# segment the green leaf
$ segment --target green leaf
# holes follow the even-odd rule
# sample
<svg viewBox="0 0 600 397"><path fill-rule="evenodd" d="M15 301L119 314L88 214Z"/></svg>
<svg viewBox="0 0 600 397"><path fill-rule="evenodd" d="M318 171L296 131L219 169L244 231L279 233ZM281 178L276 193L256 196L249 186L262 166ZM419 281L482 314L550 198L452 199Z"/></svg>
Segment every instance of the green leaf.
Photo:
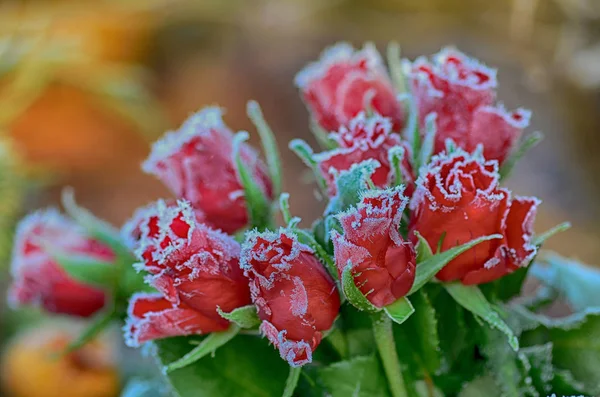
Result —
<svg viewBox="0 0 600 397"><path fill-rule="evenodd" d="M466 384L457 397L499 397L501 396L499 392L498 388L491 376L487 375L477 378L470 382Z"/></svg>
<svg viewBox="0 0 600 397"><path fill-rule="evenodd" d="M440 351L440 342L438 332L438 323L435 310L432 305L425 291L422 289L410 298L416 311L401 328L397 327L395 331L397 330L408 334L408 342L411 346L411 350L417 354L417 360L421 370L425 373L432 374L436 372L440 366L441 362Z"/></svg>
<svg viewBox="0 0 600 397"><path fill-rule="evenodd" d="M548 339L553 343L553 363L558 369L570 371L575 379L583 384L587 394L596 395L600 393L600 338L600 308L590 308L561 320L546 321Z"/></svg>
<svg viewBox="0 0 600 397"><path fill-rule="evenodd" d="M249 216L251 227L261 230L267 228L273 224L271 209L270 203L265 195L254 179L252 174L243 160L241 156L240 149L242 143L248 139L248 132L239 132L234 136L233 147L233 156L236 166L236 170L241 184L243 188Z"/></svg>
<svg viewBox="0 0 600 397"><path fill-rule="evenodd" d="M521 353L527 358L530 365L529 375L531 376L532 384L540 395L546 396L551 394L553 390L552 385L555 370L552 363L552 349L553 347L551 343L522 348Z"/></svg>
<svg viewBox="0 0 600 397"><path fill-rule="evenodd" d="M349 169L340 172L335 181L337 189L337 193L330 201L325 213L332 214L343 211L356 204L360 201L362 192L368 188L368 182L375 171L381 164L375 160L370 159L352 165Z"/></svg>
<svg viewBox="0 0 600 397"><path fill-rule="evenodd" d="M220 332L215 332L211 333L205 338L193 349L176 361L170 363L166 366L164 368L167 373L183 368L190 365L208 355L213 353L219 348L227 343L239 333L240 328L233 324L228 330Z"/></svg>
<svg viewBox="0 0 600 397"><path fill-rule="evenodd" d="M443 284L446 290L460 305L488 323L492 327L497 329L505 334L508 338L509 344L513 350L517 351L519 347L519 341L510 328L502 319L478 288L474 286L466 286L456 282L450 283Z"/></svg>
<svg viewBox="0 0 600 397"><path fill-rule="evenodd" d="M242 328L254 328L260 325L261 321L258 316L256 306L254 305L246 305L248 306L239 307L228 313L224 312L217 306L217 311L220 316Z"/></svg>
<svg viewBox="0 0 600 397"><path fill-rule="evenodd" d="M489 297L491 293L496 299L504 302L508 301L521 293L522 287L526 279L531 266L526 267L522 267L492 282L484 284L480 286L482 290Z"/></svg>
<svg viewBox="0 0 600 397"><path fill-rule="evenodd" d="M281 397L289 370L289 365L281 359L275 349L269 346L264 339L246 335L239 335L218 349L213 358L209 355L182 369L168 374L169 380L179 397ZM179 337L156 341L157 354L163 366L167 366L189 352L189 338Z"/></svg>
<svg viewBox="0 0 600 397"><path fill-rule="evenodd" d="M76 204L74 197L73 189L69 188L64 188L62 195L62 203L67 213L93 237L107 245L118 255L125 255L130 256L129 251L122 241L118 230L108 223L96 217L92 213Z"/></svg>
<svg viewBox="0 0 600 397"><path fill-rule="evenodd" d="M363 294L356 285L352 273L351 264L349 263L345 268L342 274L342 289L347 300L355 307L360 310L365 311L371 313L379 312L381 310L374 306Z"/></svg>
<svg viewBox="0 0 600 397"><path fill-rule="evenodd" d="M314 160L314 153L310 146L303 140L299 139L293 139L289 144L289 148L312 170L314 175L316 179L317 184L322 192L327 192L327 185L325 180L321 174L317 161Z"/></svg>
<svg viewBox="0 0 600 397"><path fill-rule="evenodd" d="M545 253L542 260L533 264L530 268L530 274L545 285L558 292L561 297L565 298L571 307L577 311L581 311L589 307L600 307L600 295L598 291L600 288L600 271L596 268L584 265L574 260L562 257L553 253Z"/></svg>
<svg viewBox="0 0 600 397"><path fill-rule="evenodd" d="M331 397L391 397L387 388L387 381L378 360L375 355L357 357L346 361L341 361L323 368L319 370L319 376L326 389Z"/></svg>
<svg viewBox="0 0 600 397"><path fill-rule="evenodd" d="M563 232L571 228L570 222L564 222L554 227L538 236L535 236L533 240L533 244L539 247L548 239L556 234Z"/></svg>
<svg viewBox="0 0 600 397"><path fill-rule="evenodd" d="M281 193L279 199L279 208L281 212L283 220L286 226L288 226L292 220L293 218L290 211L289 204L289 199L290 195L286 192L287 193Z"/></svg>
<svg viewBox="0 0 600 397"><path fill-rule="evenodd" d="M522 396L539 397L538 393L531 385L531 379L528 380L530 364L525 356L508 348L505 336L497 330L485 327L484 332L485 336L485 341L481 347L481 351L487 360L486 364L495 382L503 397L520 397Z"/></svg>
<svg viewBox="0 0 600 397"><path fill-rule="evenodd" d="M395 302L383 308L388 317L398 324L403 324L415 311L414 307L409 300L405 297L399 299Z"/></svg>
<svg viewBox="0 0 600 397"><path fill-rule="evenodd" d="M119 267L112 263L98 260L88 257L82 256L68 255L59 252L54 249L49 249L49 252L52 257L72 278L83 283L111 289L116 288Z"/></svg>
<svg viewBox="0 0 600 397"><path fill-rule="evenodd" d="M425 238L416 230L414 233L418 240L416 245L417 263L418 264L422 263L432 258L434 254L429 244Z"/></svg>
<svg viewBox="0 0 600 397"><path fill-rule="evenodd" d="M502 238L501 234L494 234L496 235L484 236L473 240L460 246L449 249L441 253L428 257L431 250L425 240L419 235L418 236L421 253L419 255L423 258L429 258L417 264L416 275L414 284L408 295L412 294L418 290L430 280L447 264L459 255L479 244L485 241Z"/></svg>
<svg viewBox="0 0 600 397"><path fill-rule="evenodd" d="M517 162L532 148L538 144L543 138L543 133L536 131L524 138L517 149L504 162L500 169L500 175L501 179L505 179L509 176Z"/></svg>
<svg viewBox="0 0 600 397"><path fill-rule="evenodd" d="M420 379L424 379L431 383L433 374L437 372L440 366L440 344L438 333L438 324L435 311L430 302L424 290L422 289L411 297L411 301L415 309L414 314L400 327L394 327L393 332L396 345L396 350L402 366L406 384L413 383Z"/></svg>
<svg viewBox="0 0 600 397"><path fill-rule="evenodd" d="M255 126L259 134L267 162L269 172L273 187L273 194L276 198L281 192L282 177L281 172L282 170L280 156L274 135L268 124L265 120L261 109L259 105L256 101L250 100L247 105L247 114Z"/></svg>
<svg viewBox="0 0 600 397"><path fill-rule="evenodd" d="M456 395L463 388L464 384L481 375L485 368L480 356L479 346L483 344L482 328L473 315L457 304L441 285L430 284L420 291L427 291L435 311L437 322L437 335L439 340L441 364L434 374L435 384L442 389L445 395ZM416 306L418 301L413 300ZM417 306L417 314L420 307Z"/></svg>

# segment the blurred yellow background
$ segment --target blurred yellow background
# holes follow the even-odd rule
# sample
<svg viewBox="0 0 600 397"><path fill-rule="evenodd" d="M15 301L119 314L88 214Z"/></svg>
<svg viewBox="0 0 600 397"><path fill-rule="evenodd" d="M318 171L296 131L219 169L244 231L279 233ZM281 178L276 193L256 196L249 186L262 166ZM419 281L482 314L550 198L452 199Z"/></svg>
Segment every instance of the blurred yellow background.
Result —
<svg viewBox="0 0 600 397"><path fill-rule="evenodd" d="M190 113L206 105L217 104L227 109L226 120L232 128L253 130L245 115L245 102L250 99L257 99L278 138L284 161L284 190L291 193L291 209L309 223L323 208L304 183L304 167L287 149L287 142L296 136L313 142L308 129L308 115L293 85L293 75L327 46L344 39L357 45L372 40L381 51L391 39L401 43L403 55L411 58L436 52L443 46L454 45L499 70L499 99L512 109L521 106L534 110L530 131L541 130L547 138L519 164L509 184L518 194L537 195L544 201L535 227L539 232L568 219L575 227L548 242L545 246L593 265L600 265L600 211L597 199L600 189L600 0L260 0L184 1L180 0L42 1L4 1L0 3L0 127L6 146L1 172L0 215L12 219L30 209L57 203L61 188L67 184L76 188L79 202L115 224L121 224L138 206L168 194L158 181L142 173L138 166L148 152L150 142L168 129L177 127ZM0 219L0 228L6 229L11 222ZM23 183L4 184L16 178ZM19 167L4 166L18 161Z"/></svg>

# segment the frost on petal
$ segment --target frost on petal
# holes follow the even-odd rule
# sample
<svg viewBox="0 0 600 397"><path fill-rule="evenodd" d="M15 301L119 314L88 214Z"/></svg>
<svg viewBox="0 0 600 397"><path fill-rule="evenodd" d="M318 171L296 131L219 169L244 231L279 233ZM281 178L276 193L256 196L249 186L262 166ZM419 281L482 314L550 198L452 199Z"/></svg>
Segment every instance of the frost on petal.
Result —
<svg viewBox="0 0 600 397"><path fill-rule="evenodd" d="M188 200L193 207L204 214L204 221L211 226L231 233L238 230L247 224L248 219L243 189L239 180L233 157L233 132L223 123L221 109L213 107L209 107L193 115L177 131L171 132L155 143L148 159L143 164L144 171L155 175L179 197ZM256 183L267 197L272 197L272 187L265 166L260 160L256 151L245 143L240 146L240 155L253 176Z"/></svg>
<svg viewBox="0 0 600 397"><path fill-rule="evenodd" d="M533 225L537 211L537 207L541 204L540 200L534 197L521 197L517 196L512 200L506 223L506 229L507 243L513 264L517 266L527 266L537 253L537 247L532 243L533 235Z"/></svg>
<svg viewBox="0 0 600 397"><path fill-rule="evenodd" d="M296 75L295 82L302 93L303 97L313 116L320 126L327 131L337 131L340 127L349 123L351 119L364 110L371 109L392 119L396 130L399 130L403 120L402 108L396 99L392 83L388 76L380 56L374 46L367 44L361 51L355 51L351 45L345 43L341 43L323 52L320 60L309 65Z"/></svg>
<svg viewBox="0 0 600 397"><path fill-rule="evenodd" d="M103 261L110 262L114 260L114 254L111 249L86 235L84 230L73 221L53 209L49 209L32 213L23 219L17 227L11 264L12 285L9 290L8 302L13 307L25 305L41 307L47 311L85 317L92 315L105 305L105 293L101 290L72 279L54 260L48 250L49 246L67 255L82 256Z"/></svg>
<svg viewBox="0 0 600 397"><path fill-rule="evenodd" d="M367 244L374 236L381 235L387 235L397 243L400 243L401 239L398 231L402 217L403 212L409 200L403 194L404 188L400 186L394 188L390 188L383 190L367 190L363 192L361 200L357 205L338 215L338 218L344 230L344 235L346 239L356 244L362 245Z"/></svg>
<svg viewBox="0 0 600 397"><path fill-rule="evenodd" d="M242 246L240 265L246 273L251 273L260 280L262 286L270 288L277 277L291 269L293 263L299 256L303 252L311 254L313 253L312 249L306 245L299 242L295 234L284 229L280 228L278 232L265 232L251 231L246 234L246 240Z"/></svg>
<svg viewBox="0 0 600 397"><path fill-rule="evenodd" d="M520 138L524 129L529 125L529 121L531 116L531 112L523 109L518 109L512 112L507 111L502 105L497 106L487 106L481 107L474 111L468 145L467 149L472 150L479 144L483 145L484 151L484 156L489 159L495 159L502 163L507 157Z"/></svg>
<svg viewBox="0 0 600 397"><path fill-rule="evenodd" d="M127 321L123 328L125 343L131 347L139 347L142 343L152 340L175 336L184 336L214 332L226 330L230 324L225 320L217 320L203 316L202 314L182 304L176 306L163 298L161 294L146 294L140 293L132 296L129 304Z"/></svg>
<svg viewBox="0 0 600 397"><path fill-rule="evenodd" d="M281 228L278 232L262 232L254 231L246 233L246 242L242 245L241 265L250 281L251 298L258 310L258 316L263 321L261 330L279 350L283 359L287 360L292 366L300 366L310 361L312 352L320 342L323 331L330 329L339 311L340 299L335 283L309 247L299 242L297 237L293 231Z"/></svg>
<svg viewBox="0 0 600 397"><path fill-rule="evenodd" d="M305 341L295 341L287 339L285 330L280 331L272 324L267 321L263 321L261 325L260 329L264 336L279 350L281 358L288 362L291 367L299 367L312 362L312 358L313 346ZM317 334L312 342L315 346L319 344L322 337L320 333Z"/></svg>

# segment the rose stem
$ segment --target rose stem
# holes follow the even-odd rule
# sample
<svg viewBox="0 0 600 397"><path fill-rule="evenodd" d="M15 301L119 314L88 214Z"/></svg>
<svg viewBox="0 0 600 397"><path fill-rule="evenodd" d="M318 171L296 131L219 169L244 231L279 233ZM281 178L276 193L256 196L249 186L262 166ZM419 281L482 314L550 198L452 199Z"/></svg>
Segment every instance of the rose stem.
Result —
<svg viewBox="0 0 600 397"><path fill-rule="evenodd" d="M392 331L392 321L384 312L372 315L373 331L376 343L384 368L393 397L407 397L407 392L405 386L399 361L397 356L395 343Z"/></svg>
<svg viewBox="0 0 600 397"><path fill-rule="evenodd" d="M301 372L301 367L290 367L288 378L287 377L285 388L283 392L282 397L292 397L298 382Z"/></svg>

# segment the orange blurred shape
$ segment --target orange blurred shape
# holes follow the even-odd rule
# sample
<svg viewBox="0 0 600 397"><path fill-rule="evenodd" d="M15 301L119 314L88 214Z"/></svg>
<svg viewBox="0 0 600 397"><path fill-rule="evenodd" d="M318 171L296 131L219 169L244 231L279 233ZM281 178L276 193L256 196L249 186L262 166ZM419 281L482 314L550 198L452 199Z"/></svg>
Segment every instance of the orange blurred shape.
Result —
<svg viewBox="0 0 600 397"><path fill-rule="evenodd" d="M19 336L8 347L5 351L2 358L2 382L5 392L12 397L116 397L119 392L119 376L111 347L107 340L99 339L70 354L61 356L57 354L61 352L74 336L63 328L51 326L46 326L42 328L36 328Z"/></svg>
<svg viewBox="0 0 600 397"><path fill-rule="evenodd" d="M133 145L139 148L143 145L133 125L105 106L91 94L73 86L57 84L51 84L30 106L11 123L9 130L16 146L28 164L48 167L52 169L86 171L108 168L124 154L126 148Z"/></svg>

